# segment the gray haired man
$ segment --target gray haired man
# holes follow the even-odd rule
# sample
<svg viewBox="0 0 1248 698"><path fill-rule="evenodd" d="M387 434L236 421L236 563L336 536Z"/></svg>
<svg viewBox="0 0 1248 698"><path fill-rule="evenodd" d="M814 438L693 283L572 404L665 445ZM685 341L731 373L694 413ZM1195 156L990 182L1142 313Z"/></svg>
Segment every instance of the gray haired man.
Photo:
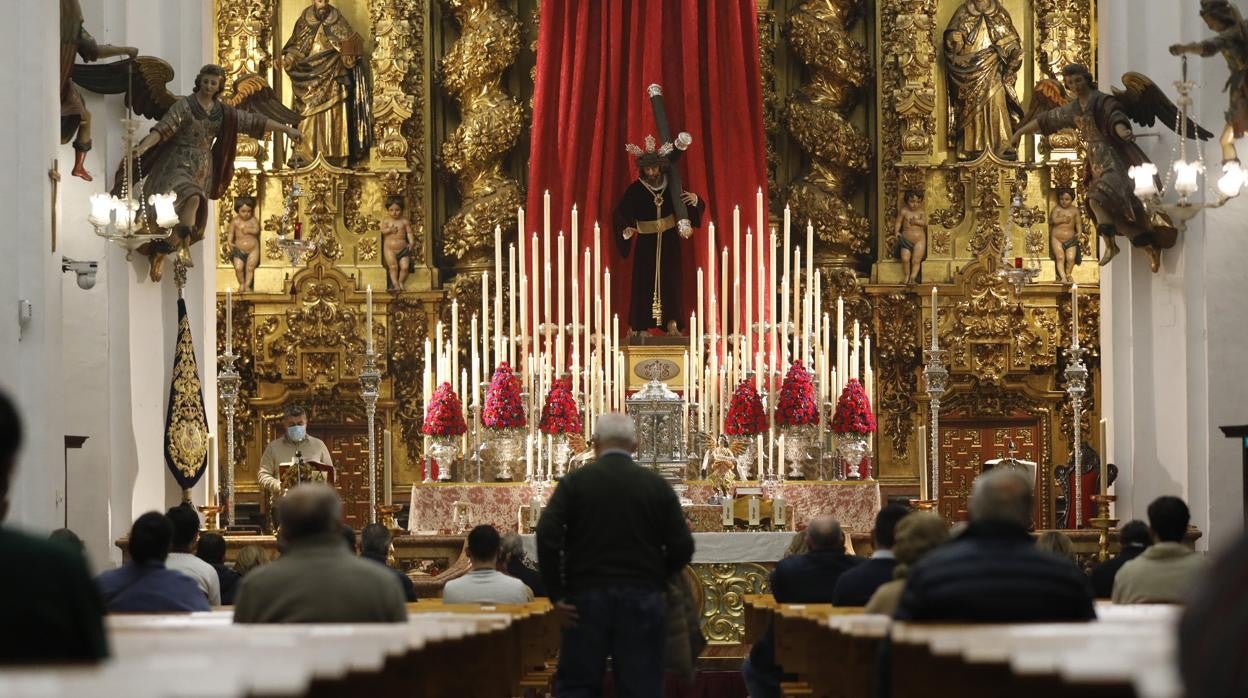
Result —
<svg viewBox="0 0 1248 698"><path fill-rule="evenodd" d="M306 410L300 405L290 405L285 409L282 424L284 433L281 437L269 443L262 454L257 480L262 490L274 493L280 492L279 466L292 464L298 456L307 462L317 463L333 467L332 457L324 441L307 433L308 417Z"/></svg>
<svg viewBox="0 0 1248 698"><path fill-rule="evenodd" d="M537 529L538 562L549 596L566 617L555 688L560 697L601 696L607 657L612 656L616 691L621 696L662 696L665 620L664 591L666 580L690 562L694 543L674 491L656 472L639 466L632 458L635 442L633 420L623 414L611 413L600 416L594 436L595 461L572 472L561 480L543 513Z"/></svg>

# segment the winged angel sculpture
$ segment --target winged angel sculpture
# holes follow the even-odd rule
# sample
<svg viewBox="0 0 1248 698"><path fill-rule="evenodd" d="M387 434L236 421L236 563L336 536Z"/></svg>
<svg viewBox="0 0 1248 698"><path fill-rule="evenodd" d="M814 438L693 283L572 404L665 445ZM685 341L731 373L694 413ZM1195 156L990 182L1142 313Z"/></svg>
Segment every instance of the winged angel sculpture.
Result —
<svg viewBox="0 0 1248 698"><path fill-rule="evenodd" d="M1121 235L1148 254L1152 271L1159 271L1162 250L1173 247L1177 239L1177 231L1169 217L1159 209L1149 210L1135 194L1128 168L1152 163L1134 141L1131 122L1151 127L1159 120L1173 129L1179 109L1146 75L1130 71L1122 77L1124 87L1107 94L1098 90L1087 67L1081 64L1069 64L1062 69L1065 90L1054 80L1044 80L1035 86L1028 114L1012 138L1016 146L1023 135L1038 133L1047 135L1068 128L1075 128L1087 146L1083 179L1084 189L1098 234L1103 238L1104 252L1098 263L1105 265L1120 251L1113 237ZM1190 137L1208 140L1213 134L1188 120L1185 131ZM1156 181L1157 190L1161 191L1161 181Z"/></svg>
<svg viewBox="0 0 1248 698"><path fill-rule="evenodd" d="M1230 164L1239 162L1234 141L1248 133L1248 24L1237 7L1226 0L1202 0L1200 14L1208 27L1218 34L1213 38L1191 43L1174 44L1168 50L1175 55L1195 54L1206 58L1220 53L1226 61L1230 74L1224 89L1229 93L1229 105L1225 113L1226 123L1219 138L1225 171Z"/></svg>
<svg viewBox="0 0 1248 698"><path fill-rule="evenodd" d="M220 65L205 65L195 78L193 94L182 97L170 93L168 85L175 75L171 66L160 58L142 56L104 65L74 65L73 81L88 90L103 94L127 94L127 106L137 114L158 121L133 150L135 176L147 192L174 192L179 221L170 237L138 248L151 259L150 279L160 282L165 255L176 252L184 264L191 266L189 246L203 238L208 211L208 200L217 200L226 193L232 181L236 142L240 133L259 138L277 130L297 141L303 137L297 127L301 115L283 106L263 78L253 75L240 76L230 97L221 98L226 75ZM125 185L122 163L113 185L113 194L118 196ZM149 210L149 227L156 218Z"/></svg>

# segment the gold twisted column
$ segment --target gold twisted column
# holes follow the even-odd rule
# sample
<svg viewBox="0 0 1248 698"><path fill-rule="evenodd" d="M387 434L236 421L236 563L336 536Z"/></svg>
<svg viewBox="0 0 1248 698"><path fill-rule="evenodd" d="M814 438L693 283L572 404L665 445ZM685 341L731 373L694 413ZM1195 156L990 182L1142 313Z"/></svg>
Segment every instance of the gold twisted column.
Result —
<svg viewBox="0 0 1248 698"><path fill-rule="evenodd" d="M460 269L489 266L494 226L502 226L505 236L514 230L515 210L523 203L519 183L502 169L504 156L516 144L522 128L523 111L518 101L503 91L501 84L503 73L515 61L520 49L521 34L518 21L505 4L496 0L442 0L442 5L460 24L461 34L448 51L441 64L441 84L458 104L461 122L441 146L441 164L442 171L454 178L464 204L443 227L443 255L458 260Z"/></svg>
<svg viewBox="0 0 1248 698"><path fill-rule="evenodd" d="M788 31L791 48L809 68L811 78L789 97L787 128L810 160L809 165L788 188L788 201L795 221L811 220L824 252L838 258L864 257L870 253L870 226L867 219L851 207L848 200L869 171L872 147L866 136L849 121L849 114L859 102L861 90L868 80L870 72L867 51L848 33L857 15L856 0L806 0L789 16Z"/></svg>

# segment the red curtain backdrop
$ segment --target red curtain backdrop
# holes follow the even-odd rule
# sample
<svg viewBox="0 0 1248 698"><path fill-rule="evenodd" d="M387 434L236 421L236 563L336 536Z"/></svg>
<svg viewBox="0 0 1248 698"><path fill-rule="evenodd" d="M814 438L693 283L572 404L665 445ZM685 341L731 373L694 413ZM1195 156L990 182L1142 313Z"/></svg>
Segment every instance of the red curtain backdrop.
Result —
<svg viewBox="0 0 1248 698"><path fill-rule="evenodd" d="M742 246L746 226L755 227L755 192L766 183L765 149L754 0L542 0L537 61L525 239L526 252L533 233L542 234L542 194L548 189L551 196L551 254L554 258L558 230L570 231L570 207L575 203L580 211L581 247L592 247L593 222L601 223L603 265L612 271L612 309L626 325L631 269L617 254L610 216L616 200L637 174L632 158L624 150L625 142L641 145L646 134L658 135L646 89L652 82L662 85L671 133L689 131L694 143L678 162L685 188L708 201L708 215L685 248L681 317L687 318L696 302L696 268L705 269L708 299L718 276L717 260L707 261L708 222L716 223L715 257L732 241L732 206L741 206ZM569 258L580 260L583 253L577 250Z"/></svg>

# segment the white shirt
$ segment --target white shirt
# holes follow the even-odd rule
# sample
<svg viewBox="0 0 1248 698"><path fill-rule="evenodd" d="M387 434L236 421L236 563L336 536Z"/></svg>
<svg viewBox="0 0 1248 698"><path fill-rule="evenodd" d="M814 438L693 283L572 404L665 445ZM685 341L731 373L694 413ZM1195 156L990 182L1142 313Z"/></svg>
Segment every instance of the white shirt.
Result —
<svg viewBox="0 0 1248 698"><path fill-rule="evenodd" d="M280 490L280 482L278 478L280 464L288 464L294 462L296 452L300 454L305 461L318 463L333 467L333 462L329 450L321 439L309 435L299 442L292 442L284 436L269 443L262 454L257 480L262 489L271 490Z"/></svg>
<svg viewBox="0 0 1248 698"><path fill-rule="evenodd" d="M215 607L221 605L220 583L218 574L212 566L192 554L172 552L167 557L165 565L167 569L175 570L193 579L205 594L210 604Z"/></svg>
<svg viewBox="0 0 1248 698"><path fill-rule="evenodd" d="M443 603L522 604L533 600L533 592L520 580L491 569L471 571L459 578L450 581L445 584L443 592Z"/></svg>

